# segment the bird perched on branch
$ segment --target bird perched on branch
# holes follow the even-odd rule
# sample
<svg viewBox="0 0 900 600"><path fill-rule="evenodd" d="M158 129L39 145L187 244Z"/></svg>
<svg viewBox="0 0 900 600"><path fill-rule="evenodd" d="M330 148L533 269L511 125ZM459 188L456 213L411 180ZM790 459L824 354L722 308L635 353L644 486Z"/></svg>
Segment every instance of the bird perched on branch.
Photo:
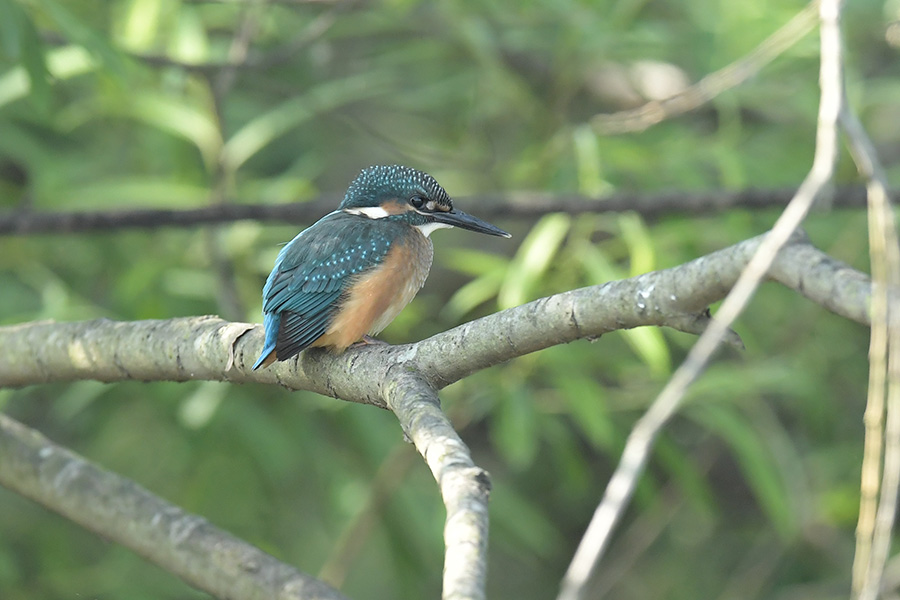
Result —
<svg viewBox="0 0 900 600"><path fill-rule="evenodd" d="M495 236L510 237L508 233L488 223L454 208L450 197L434 178L413 168L395 166L372 166L362 171L350 185L339 207L299 234L281 250L263 289L265 345L253 369L289 359L308 347L324 347L340 352L367 336L376 334L385 328L412 299L423 285L431 266L433 254L430 233L439 228L458 227Z"/></svg>

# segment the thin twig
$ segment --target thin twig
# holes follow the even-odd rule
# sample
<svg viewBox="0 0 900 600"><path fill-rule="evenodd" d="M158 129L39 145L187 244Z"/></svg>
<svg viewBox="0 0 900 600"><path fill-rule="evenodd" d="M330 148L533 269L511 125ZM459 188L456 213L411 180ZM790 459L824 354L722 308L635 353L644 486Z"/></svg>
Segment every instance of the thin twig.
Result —
<svg viewBox="0 0 900 600"><path fill-rule="evenodd" d="M228 64L224 66L208 81L212 94L216 126L221 140L227 140L229 136L225 115L225 103L229 93L237 80L237 70L233 65L245 61L253 38L258 28L258 15L265 8L266 0L255 0L252 4L244 6L228 52ZM246 314L238 289L233 266L225 248L223 233L219 227L209 227L204 232L205 246L216 275L218 286L217 304L223 316L230 320L239 320ZM213 169L209 203L212 208L219 208L228 202L235 173L229 169L229 163L225 159L224 146L219 145Z"/></svg>
<svg viewBox="0 0 900 600"><path fill-rule="evenodd" d="M857 545L853 568L853 594L861 600L874 600L879 592L890 545L900 486L900 326L896 304L900 287L900 249L886 184L886 177L873 144L855 114L846 105L840 118L854 159L867 184L869 203L869 222L870 256L873 280L872 311L872 328L869 353L870 367L868 397L864 420L866 428L861 488L860 514L857 529ZM884 460L880 500L875 508L881 452L884 438ZM885 409L885 386L887 382L887 428L882 436L882 427Z"/></svg>
<svg viewBox="0 0 900 600"><path fill-rule="evenodd" d="M622 533L622 541L614 558L604 565L597 577L597 585L591 590L592 596L598 600L615 595L611 593L622 579L633 573L639 560L669 527L676 516L686 505L686 495L678 477L672 477L668 483L657 493L652 506L649 506L645 518L634 520ZM706 443L691 452L690 461L698 476L702 477L708 474L712 466L720 458L718 449L713 445Z"/></svg>
<svg viewBox="0 0 900 600"><path fill-rule="evenodd" d="M837 139L837 123L843 100L842 50L839 26L840 0L823 0L820 7L821 31L820 101L815 155L811 169L795 196L758 249L710 324L647 412L639 420L630 434L618 466L613 474L602 499L563 579L558 600L576 600L580 598L595 566L610 543L612 531L621 518L642 473L656 437L677 410L688 387L700 374L716 349L724 339L729 327L747 304L777 255L811 208L816 199L831 180L838 152Z"/></svg>
<svg viewBox="0 0 900 600"><path fill-rule="evenodd" d="M485 218L532 219L554 212L573 214L634 212L649 220L655 220L667 215L713 215L723 211L738 209L755 210L784 207L796 192L796 188L750 189L739 190L705 190L650 193L617 192L610 195L595 197L569 193L517 192L458 197L459 206L478 206L478 216ZM122 229L185 228L250 220L262 223L307 224L334 210L341 198L337 193L323 195L306 201L287 204L245 204L234 198L228 198L223 205L183 209L141 209L65 212L38 212L30 210L0 214L0 235L17 235L116 231ZM840 186L835 191L832 208L863 208L866 203L865 187L860 186ZM892 191L894 201L900 201L900 191Z"/></svg>
<svg viewBox="0 0 900 600"><path fill-rule="evenodd" d="M221 130L224 134L224 121L221 108L224 99L232 88L236 77L237 65L244 63L247 59L251 41L258 28L258 14L265 6L268 0L255 0L243 7L237 29L234 34L229 49L226 62L217 73L213 82L213 93Z"/></svg>
<svg viewBox="0 0 900 600"><path fill-rule="evenodd" d="M796 43L812 30L816 24L818 4L815 0L770 36L746 56L707 76L678 94L663 100L653 101L637 108L609 114L596 115L591 121L592 127L599 133L609 135L643 130L664 120L698 108L725 91L739 85L756 74L764 67Z"/></svg>

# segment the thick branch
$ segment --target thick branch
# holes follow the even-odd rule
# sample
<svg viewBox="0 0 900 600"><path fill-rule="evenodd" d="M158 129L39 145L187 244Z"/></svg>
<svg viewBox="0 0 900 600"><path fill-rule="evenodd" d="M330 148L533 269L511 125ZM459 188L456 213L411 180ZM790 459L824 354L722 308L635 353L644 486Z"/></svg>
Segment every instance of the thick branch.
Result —
<svg viewBox="0 0 900 600"><path fill-rule="evenodd" d="M488 497L491 485L487 472L475 465L467 448L440 407L436 389L407 369L402 366L394 369L385 390L388 406L396 415L404 431L426 461L439 485L447 513L444 533L445 543L445 556L443 600L477 600L485 598L488 528Z"/></svg>
<svg viewBox="0 0 900 600"><path fill-rule="evenodd" d="M707 324L706 307L725 297L762 241L764 234L679 266L597 286L579 289L545 298L468 323L413 345L411 351L418 352L417 365L441 385L447 385L486 367L551 346L584 338L594 338L611 331L649 325L666 326L698 334ZM796 291L832 312L860 323L867 324L870 283L867 276L832 258L808 243L804 235L798 235L778 255L769 273L770 278Z"/></svg>
<svg viewBox="0 0 900 600"><path fill-rule="evenodd" d="M305 351L297 358L261 371L249 370L261 347L262 327L204 317L126 323L103 320L73 323L36 323L0 328L0 387L90 379L108 382L130 380L157 381L216 380L240 382L276 383L292 389L304 389L347 400L390 408L427 462L439 484L447 508L445 598L478 598L483 596L489 483L486 473L473 465L468 451L439 408L435 391L480 369L556 344L599 336L612 330L648 325L664 325L697 334L708 322L707 306L725 296L764 237L760 236L677 267L633 278L555 295L469 323L415 344L400 346L365 346L336 356L320 350ZM812 247L800 234L778 254L769 276L838 314L867 324L869 279ZM33 485L14 459L16 453L0 449L1 482L69 516L96 531L104 532L106 515L90 511L90 495L97 495L97 506L113 496L92 479L114 477L81 461L67 472L83 478L84 504L62 506L59 489ZM124 528L119 532L127 547L137 548L147 533ZM169 535L170 522L145 518L141 523L155 528L155 539ZM49 443L41 439L33 454Z"/></svg>
<svg viewBox="0 0 900 600"><path fill-rule="evenodd" d="M249 370L261 347L262 330L259 326L226 322L214 317L194 317L158 321L116 322L104 320L70 323L32 323L0 328L0 346L7 350L0 357L0 388L51 382L91 379L108 382L130 380L161 381L213 380L239 382L276 383L292 389L303 389L346 400L386 407L381 382L387 381L394 365L404 364L441 388L481 369L557 344L598 336L619 329L657 324L695 333L706 324L705 308L724 297L764 237L759 236L677 267L555 295L473 321L414 344L398 346L369 346L351 349L339 356L318 350L302 352L298 358L260 371ZM778 254L769 276L834 313L868 325L869 278L814 248L798 236Z"/></svg>
<svg viewBox="0 0 900 600"><path fill-rule="evenodd" d="M298 571L256 548L213 526L201 517L187 513L127 479L99 468L74 453L53 443L38 433L0 413L0 484L40 503L103 537L121 544L183 579L188 583L219 598L239 598L243 600L340 600L345 597L324 583Z"/></svg>
<svg viewBox="0 0 900 600"><path fill-rule="evenodd" d="M796 190L785 189L761 189L665 192L654 194L644 194L624 192L598 197L562 193L522 192L503 194L489 194L460 198L460 205L478 205L478 215L485 218L533 218L552 212L563 212L572 214L634 211L651 220L670 214L701 215L737 208L758 209L785 206ZM282 223L309 223L333 210L340 200L337 195L327 194L307 202L286 204L240 204L231 199L221 205L187 209L143 209L71 212L19 212L0 215L0 235L20 235L46 233L70 233L138 228L178 227L191 229L198 225L228 223L243 220ZM844 186L836 189L832 206L842 208L861 208L865 206L865 189L860 186ZM900 192L893 192L894 199L900 202Z"/></svg>

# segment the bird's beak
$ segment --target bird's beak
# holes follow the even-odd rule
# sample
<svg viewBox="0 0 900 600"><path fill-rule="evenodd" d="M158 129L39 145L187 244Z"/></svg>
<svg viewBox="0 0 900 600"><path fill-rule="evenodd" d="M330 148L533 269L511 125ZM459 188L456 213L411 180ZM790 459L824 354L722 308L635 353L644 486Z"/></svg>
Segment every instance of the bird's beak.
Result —
<svg viewBox="0 0 900 600"><path fill-rule="evenodd" d="M476 217L455 209L448 212L436 211L430 214L436 222L477 232L501 237L510 238L510 234Z"/></svg>

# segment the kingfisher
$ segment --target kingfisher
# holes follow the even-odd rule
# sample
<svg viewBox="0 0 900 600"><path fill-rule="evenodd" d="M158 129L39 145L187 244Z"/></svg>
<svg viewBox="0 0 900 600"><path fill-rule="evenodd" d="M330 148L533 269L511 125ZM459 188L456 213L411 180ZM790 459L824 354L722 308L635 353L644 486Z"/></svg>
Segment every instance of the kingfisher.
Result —
<svg viewBox="0 0 900 600"><path fill-rule="evenodd" d="M433 250L430 234L437 229L455 227L495 236L510 237L508 233L480 219L454 208L451 198L432 176L410 167L393 165L367 167L353 180L337 210L327 215L300 233L281 250L263 288L264 348L253 369L289 359L308 347L323 347L339 353L383 330L413 298L424 284L432 264Z"/></svg>

